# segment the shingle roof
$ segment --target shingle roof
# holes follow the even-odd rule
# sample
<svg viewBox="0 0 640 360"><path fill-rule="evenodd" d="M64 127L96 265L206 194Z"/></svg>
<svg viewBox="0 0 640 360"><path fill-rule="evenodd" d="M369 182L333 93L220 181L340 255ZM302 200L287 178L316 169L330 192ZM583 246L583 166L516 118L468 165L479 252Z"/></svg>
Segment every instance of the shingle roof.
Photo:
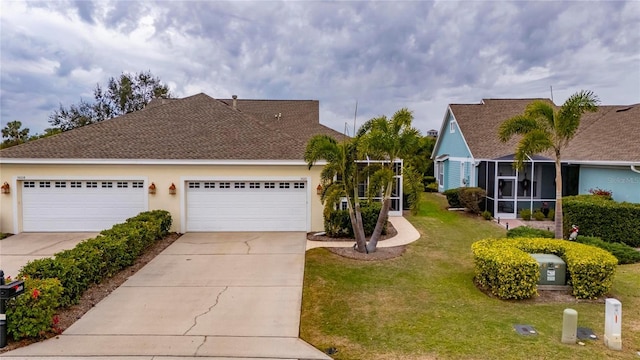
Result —
<svg viewBox="0 0 640 360"><path fill-rule="evenodd" d="M562 154L563 161L625 161L636 162L640 161L640 144L638 140L640 132L640 104L625 106L600 106L597 112L584 114L575 136ZM500 142L497 135L499 126L504 120L522 113L527 105L534 100L540 100L551 101L547 99L484 99L481 104L451 104L450 108L474 157L478 159L494 159L514 154L519 137L515 137L505 143Z"/></svg>
<svg viewBox="0 0 640 360"><path fill-rule="evenodd" d="M302 160L307 140L316 133L325 133L338 137L338 133L318 123L318 101L304 101L288 104L287 108L280 111L286 120L297 125L295 129L289 129L270 122L264 116L257 116L259 106L251 107L255 112L245 111L239 106L235 109L224 101L214 99L204 94L199 94L185 98L154 101L142 110L98 123L82 127L49 137L5 149L0 152L1 158L74 159L183 159L218 160ZM261 101L265 108L270 111L270 101Z"/></svg>

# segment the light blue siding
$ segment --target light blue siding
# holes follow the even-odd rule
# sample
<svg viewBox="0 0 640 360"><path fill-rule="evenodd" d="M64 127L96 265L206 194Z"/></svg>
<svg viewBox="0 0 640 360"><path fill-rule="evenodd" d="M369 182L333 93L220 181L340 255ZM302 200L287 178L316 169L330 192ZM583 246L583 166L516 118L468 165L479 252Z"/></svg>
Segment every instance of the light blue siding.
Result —
<svg viewBox="0 0 640 360"><path fill-rule="evenodd" d="M445 174L445 190L452 189L460 187L460 161L447 161L448 166L444 169L448 171Z"/></svg>
<svg viewBox="0 0 640 360"><path fill-rule="evenodd" d="M462 157L466 158L471 157L471 155L467 148L460 130L456 123L454 123L454 132L450 133L450 123L454 120L453 116L449 114L442 132L439 136L440 136L438 149L436 149L436 157L442 155L448 155L452 157Z"/></svg>
<svg viewBox="0 0 640 360"><path fill-rule="evenodd" d="M579 180L579 194L588 194L590 189L600 188L600 189L612 191L614 200L640 203L640 174L634 172L628 167L595 167L581 166Z"/></svg>

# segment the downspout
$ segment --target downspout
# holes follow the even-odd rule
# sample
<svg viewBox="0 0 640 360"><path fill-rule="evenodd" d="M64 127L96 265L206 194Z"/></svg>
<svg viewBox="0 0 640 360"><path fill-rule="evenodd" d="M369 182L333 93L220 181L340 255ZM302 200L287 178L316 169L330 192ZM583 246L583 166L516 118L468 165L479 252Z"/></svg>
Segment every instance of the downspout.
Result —
<svg viewBox="0 0 640 360"><path fill-rule="evenodd" d="M635 168L637 167L635 166L639 166L637 165L631 165L630 168L633 172L640 173L640 170Z"/></svg>

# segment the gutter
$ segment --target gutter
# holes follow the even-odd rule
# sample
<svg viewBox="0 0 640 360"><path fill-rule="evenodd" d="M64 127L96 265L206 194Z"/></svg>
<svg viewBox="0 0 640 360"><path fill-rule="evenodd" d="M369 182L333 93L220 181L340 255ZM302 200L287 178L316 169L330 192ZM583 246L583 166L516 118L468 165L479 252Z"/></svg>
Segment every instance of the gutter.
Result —
<svg viewBox="0 0 640 360"><path fill-rule="evenodd" d="M639 165L631 165L630 168L633 172L638 173L640 173L640 169L638 169L635 167Z"/></svg>

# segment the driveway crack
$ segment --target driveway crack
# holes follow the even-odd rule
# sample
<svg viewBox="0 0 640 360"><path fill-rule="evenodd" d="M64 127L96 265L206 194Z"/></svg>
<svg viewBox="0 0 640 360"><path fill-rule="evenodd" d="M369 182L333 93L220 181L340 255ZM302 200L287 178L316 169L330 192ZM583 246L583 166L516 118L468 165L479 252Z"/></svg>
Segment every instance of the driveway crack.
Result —
<svg viewBox="0 0 640 360"><path fill-rule="evenodd" d="M228 290L229 286L227 286L219 292L216 298L215 303L211 306L204 312L200 314L199 314L194 318L194 322L192 326L187 330L185 331L183 335L187 335L189 331L191 331L197 324L200 317L205 315L211 312L217 305L223 293L224 293Z"/></svg>
<svg viewBox="0 0 640 360"><path fill-rule="evenodd" d="M208 337L206 336L204 336L204 338L202 342L196 349L194 353L194 356L198 357L198 353L200 349L207 341Z"/></svg>

